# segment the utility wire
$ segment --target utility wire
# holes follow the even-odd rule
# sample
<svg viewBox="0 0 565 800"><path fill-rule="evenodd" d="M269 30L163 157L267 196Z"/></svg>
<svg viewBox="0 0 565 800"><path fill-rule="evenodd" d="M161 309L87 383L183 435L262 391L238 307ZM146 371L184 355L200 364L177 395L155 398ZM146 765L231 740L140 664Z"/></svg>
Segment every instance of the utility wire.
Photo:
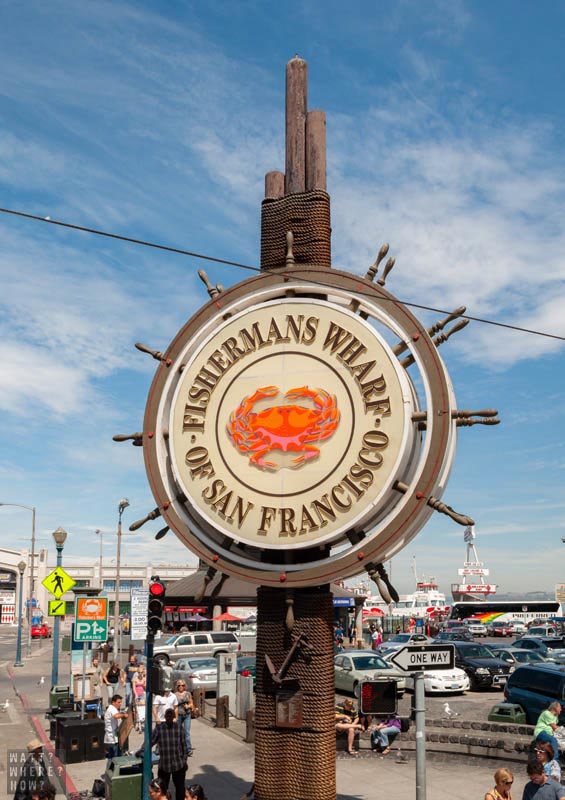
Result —
<svg viewBox="0 0 565 800"><path fill-rule="evenodd" d="M186 256L198 259L234 267L258 273L263 272L269 272L284 275L284 270L262 270L258 267L182 249L168 246L149 241L82 226L10 209L0 208L0 212L14 216L45 223L125 242ZM565 341L565 336L519 326L479 317L463 314L461 318L481 323L511 330L561 341ZM451 313L446 310L406 301L395 299L407 306L445 315ZM317 285L326 286L323 282L308 277L307 282Z"/></svg>

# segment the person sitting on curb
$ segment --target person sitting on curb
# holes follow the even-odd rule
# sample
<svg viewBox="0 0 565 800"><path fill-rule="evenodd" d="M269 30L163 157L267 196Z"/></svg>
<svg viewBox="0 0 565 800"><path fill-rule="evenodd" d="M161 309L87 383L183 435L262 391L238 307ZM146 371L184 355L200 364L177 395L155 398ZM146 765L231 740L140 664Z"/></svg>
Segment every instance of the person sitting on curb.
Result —
<svg viewBox="0 0 565 800"><path fill-rule="evenodd" d="M397 718L389 718L378 723L373 727L371 735L371 746L383 755L390 753L390 740L398 735L401 729L401 721Z"/></svg>
<svg viewBox="0 0 565 800"><path fill-rule="evenodd" d="M546 710L542 711L538 718L534 731L534 737L536 741L543 742L550 742L554 752L554 758L559 760L559 750L557 741L554 734L557 727L559 727L559 716L562 710L561 702L553 701Z"/></svg>
<svg viewBox="0 0 565 800"><path fill-rule="evenodd" d="M347 751L349 755L356 755L354 748L355 731L364 729L360 721L351 699L346 698L343 702L335 706L335 723L336 731L341 732L346 732L348 737L348 747Z"/></svg>

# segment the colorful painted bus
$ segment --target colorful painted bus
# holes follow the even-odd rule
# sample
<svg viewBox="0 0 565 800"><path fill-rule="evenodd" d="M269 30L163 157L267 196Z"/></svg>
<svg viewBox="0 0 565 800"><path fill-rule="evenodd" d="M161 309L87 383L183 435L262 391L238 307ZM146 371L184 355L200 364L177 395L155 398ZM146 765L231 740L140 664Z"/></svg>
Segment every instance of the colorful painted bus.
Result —
<svg viewBox="0 0 565 800"><path fill-rule="evenodd" d="M561 605L557 600L534 600L524 599L512 601L501 600L469 601L456 602L451 606L450 615L450 620L464 620L472 617L486 624L496 621L504 622L519 621L527 625L535 620L546 620L553 617L562 616Z"/></svg>

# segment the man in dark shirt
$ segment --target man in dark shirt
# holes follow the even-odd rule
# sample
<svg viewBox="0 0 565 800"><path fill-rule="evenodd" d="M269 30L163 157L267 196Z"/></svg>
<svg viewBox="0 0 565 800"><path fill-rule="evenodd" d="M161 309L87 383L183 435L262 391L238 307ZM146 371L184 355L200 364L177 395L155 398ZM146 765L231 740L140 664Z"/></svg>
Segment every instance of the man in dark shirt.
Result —
<svg viewBox="0 0 565 800"><path fill-rule="evenodd" d="M135 674L137 673L139 666L136 655L131 655L128 663L124 670L125 678L125 685L126 691L125 704L127 708L133 702L132 681Z"/></svg>
<svg viewBox="0 0 565 800"><path fill-rule="evenodd" d="M188 752L183 728L175 720L175 711L170 708L165 711L165 722L154 728L152 736L152 745L159 744L159 759L158 776L167 788L172 777L175 790L176 800L185 800L185 780Z"/></svg>
<svg viewBox="0 0 565 800"><path fill-rule="evenodd" d="M530 761L527 766L527 773L530 778L523 791L522 800L559 800L565 797L565 789L555 780L547 777L544 773L543 764L539 761Z"/></svg>

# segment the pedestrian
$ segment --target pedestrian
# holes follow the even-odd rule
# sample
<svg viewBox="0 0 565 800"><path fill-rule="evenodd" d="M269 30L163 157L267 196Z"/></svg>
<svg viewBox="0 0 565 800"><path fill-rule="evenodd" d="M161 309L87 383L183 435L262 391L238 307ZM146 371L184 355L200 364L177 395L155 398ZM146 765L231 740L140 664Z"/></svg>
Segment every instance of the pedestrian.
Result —
<svg viewBox="0 0 565 800"><path fill-rule="evenodd" d="M103 677L105 669L100 665L98 656L94 656L91 665L94 697L100 699L100 707L102 708L104 701L103 693L104 694L103 686L104 687Z"/></svg>
<svg viewBox="0 0 565 800"><path fill-rule="evenodd" d="M177 714L178 701L176 695L172 693L170 689L165 689L163 695L156 694L153 699L153 719L156 724L159 725L163 723L165 719L165 713L168 709L172 709L175 717Z"/></svg>
<svg viewBox="0 0 565 800"><path fill-rule="evenodd" d="M182 679L177 681L175 695L178 702L177 708L178 720L185 733L187 748L189 757L192 755L193 750L191 742L191 720L194 709L194 705L191 693L187 691L186 682Z"/></svg>
<svg viewBox="0 0 565 800"><path fill-rule="evenodd" d="M30 741L27 745L28 756L22 767L18 780L14 796L14 800L31 800L34 794L47 794L50 800L54 800L56 792L56 788L51 782L49 776L49 770L45 762L43 754L43 744L39 739L35 738Z"/></svg>
<svg viewBox="0 0 565 800"><path fill-rule="evenodd" d="M343 732L347 733L348 739L348 747L347 751L349 755L356 755L354 748L354 740L356 730L362 730L363 726L360 722L357 712L350 698L345 698L343 702L335 706L335 727L337 731Z"/></svg>
<svg viewBox="0 0 565 800"><path fill-rule="evenodd" d="M185 800L207 800L207 797L202 786L199 784L193 784L188 786L186 790Z"/></svg>
<svg viewBox="0 0 565 800"><path fill-rule="evenodd" d="M542 764L544 768L544 772L548 778L554 779L559 783L561 783L561 768L558 760L554 758L553 752L553 748L550 742L537 742L536 751L536 757Z"/></svg>
<svg viewBox="0 0 565 800"><path fill-rule="evenodd" d="M371 634L371 646L373 650L378 650L378 649L382 643L382 633L380 627L376 626L373 630Z"/></svg>
<svg viewBox="0 0 565 800"><path fill-rule="evenodd" d="M119 720L123 719L127 717L127 713L121 711L122 699L122 695L114 694L110 703L104 714L104 742L106 751L107 763L107 768L109 767L112 759L117 756L121 756L121 751L118 738Z"/></svg>
<svg viewBox="0 0 565 800"><path fill-rule="evenodd" d="M152 779L149 784L148 788L150 800L168 800L168 795L165 787L160 779Z"/></svg>
<svg viewBox="0 0 565 800"><path fill-rule="evenodd" d="M398 735L401 729L401 721L397 718L389 718L379 723L374 726L371 735L371 746L384 756L390 752L390 740Z"/></svg>
<svg viewBox="0 0 565 800"><path fill-rule="evenodd" d="M559 800L565 797L565 789L555 781L547 777L544 772L543 766L539 760L530 760L527 765L527 773L530 778L523 791L522 800Z"/></svg>
<svg viewBox="0 0 565 800"><path fill-rule="evenodd" d="M106 687L108 698L108 703L112 703L112 697L116 694L120 681L123 686L123 676L117 661L113 661L103 675L103 682Z"/></svg>
<svg viewBox="0 0 565 800"><path fill-rule="evenodd" d="M512 800L512 794L511 789L513 782L513 774L508 768L500 768L494 772L494 787L485 794L484 800Z"/></svg>
<svg viewBox="0 0 565 800"><path fill-rule="evenodd" d="M132 679L132 689L136 713L136 729L139 733L144 729L146 714L145 698L146 696L146 677L145 668L142 663Z"/></svg>
<svg viewBox="0 0 565 800"><path fill-rule="evenodd" d="M132 685L133 678L137 672L139 667L139 663L135 654L131 654L129 661L124 670L125 682L125 703L126 709L132 703L134 699Z"/></svg>
<svg viewBox="0 0 565 800"><path fill-rule="evenodd" d="M555 758L559 760L559 749L557 741L554 735L555 730L559 725L559 716L562 710L561 702L553 701L546 710L542 711L538 718L534 731L534 737L536 741L543 742L550 742L553 749Z"/></svg>
<svg viewBox="0 0 565 800"><path fill-rule="evenodd" d="M158 777L162 781L164 789L167 791L171 778L175 789L175 800L185 800L185 777L187 769L187 757L188 753L184 731L175 719L175 710L167 707L164 723L154 728L152 736L152 745L159 745L159 756Z"/></svg>

